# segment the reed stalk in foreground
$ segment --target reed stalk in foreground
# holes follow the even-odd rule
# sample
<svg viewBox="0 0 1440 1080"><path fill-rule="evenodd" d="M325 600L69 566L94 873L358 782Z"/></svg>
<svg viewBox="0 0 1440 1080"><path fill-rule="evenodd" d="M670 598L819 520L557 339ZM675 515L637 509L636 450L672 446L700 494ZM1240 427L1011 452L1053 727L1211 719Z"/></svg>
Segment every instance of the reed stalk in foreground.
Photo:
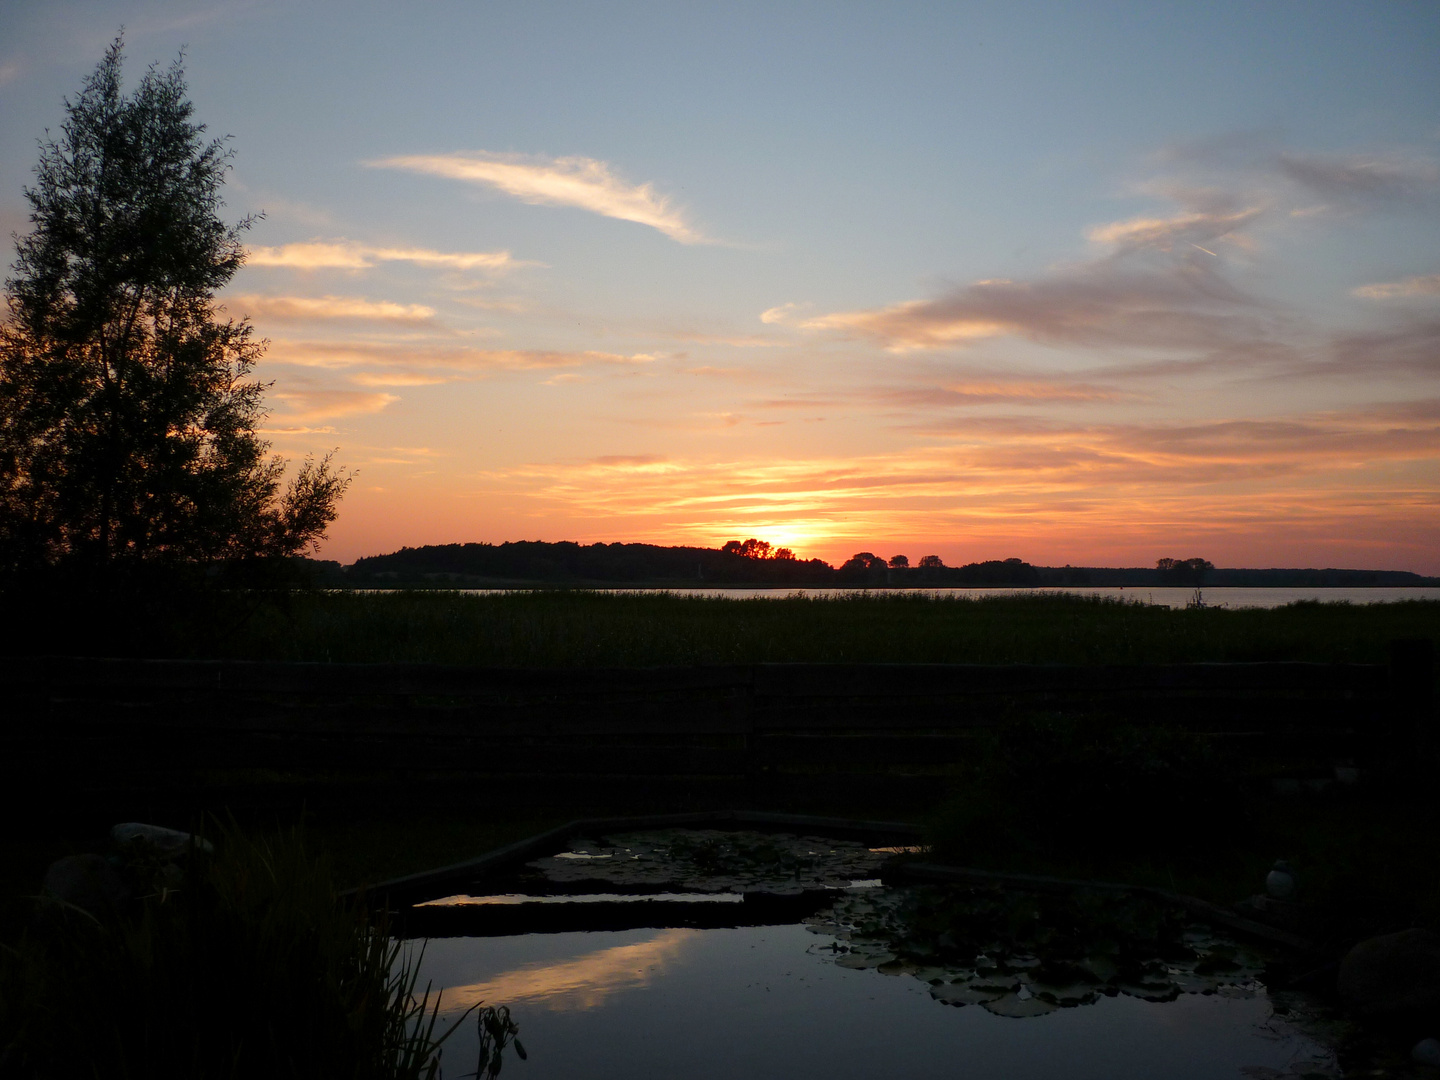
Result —
<svg viewBox="0 0 1440 1080"><path fill-rule="evenodd" d="M40 903L32 924L15 945L0 947L0 1077L225 1078L284 1077L404 1080L438 1076L440 1045L456 1024L438 1033L439 995L415 991L419 958L389 936L384 921L338 901L325 860L311 857L297 833L260 839L226 826L217 831L214 855L192 850L184 879L173 889L141 864L126 867L134 897L115 910L94 915L54 901Z"/></svg>

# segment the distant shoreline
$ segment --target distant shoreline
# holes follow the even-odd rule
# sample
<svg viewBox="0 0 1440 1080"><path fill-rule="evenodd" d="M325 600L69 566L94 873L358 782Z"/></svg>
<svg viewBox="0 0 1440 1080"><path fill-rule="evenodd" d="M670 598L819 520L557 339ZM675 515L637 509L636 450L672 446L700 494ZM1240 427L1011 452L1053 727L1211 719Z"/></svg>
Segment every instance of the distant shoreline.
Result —
<svg viewBox="0 0 1440 1080"><path fill-rule="evenodd" d="M1041 592L1079 588L1124 590L1157 589L1239 589L1243 590L1310 589L1345 591L1372 589L1440 589L1440 579L1427 579L1418 583L1371 585L1267 585L1263 584L1182 586L1172 585L1092 585L1086 586L1041 584L997 585L930 585L874 584L796 585L725 582L697 584L689 581L587 582L528 581L500 580L461 584L433 581L342 585L338 587L350 591L388 591L395 588L416 589L432 588L440 591L564 589L579 589L595 591L631 591L642 590L814 592L841 591L893 591L900 592L929 591L1028 591Z"/></svg>
<svg viewBox="0 0 1440 1080"><path fill-rule="evenodd" d="M1333 568L1120 567L1036 566L1015 558L957 565L893 566L867 552L837 568L820 560L753 558L722 549L649 545L522 541L499 544L432 545L362 558L345 567L334 561L306 561L317 584L332 588L421 588L754 589L777 590L813 589L1082 588L1289 588L1312 589L1440 588L1440 579L1406 571Z"/></svg>

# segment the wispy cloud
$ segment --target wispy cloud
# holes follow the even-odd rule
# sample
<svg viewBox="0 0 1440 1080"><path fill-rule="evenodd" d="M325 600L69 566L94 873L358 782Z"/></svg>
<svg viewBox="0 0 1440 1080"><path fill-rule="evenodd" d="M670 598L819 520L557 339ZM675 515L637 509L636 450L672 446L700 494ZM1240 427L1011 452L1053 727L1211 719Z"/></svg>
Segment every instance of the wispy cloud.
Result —
<svg viewBox="0 0 1440 1080"><path fill-rule="evenodd" d="M1406 319L1396 325L1374 330L1356 331L1337 336L1331 343L1324 363L1313 365L1304 373L1311 376L1319 374L1370 379L1380 376L1418 376L1428 378L1440 377L1440 318Z"/></svg>
<svg viewBox="0 0 1440 1080"><path fill-rule="evenodd" d="M283 405L285 410L280 419L287 422L300 422L377 413L400 399L395 395L384 393L340 390L275 391L269 396Z"/></svg>
<svg viewBox="0 0 1440 1080"><path fill-rule="evenodd" d="M772 307L762 312L759 320L766 325L783 324L793 318L801 306L793 302L787 302Z"/></svg>
<svg viewBox="0 0 1440 1080"><path fill-rule="evenodd" d="M640 455L602 455L589 459L588 464L599 466L603 468L648 472L673 470L674 465L667 457L654 454L642 454Z"/></svg>
<svg viewBox="0 0 1440 1080"><path fill-rule="evenodd" d="M1440 169L1434 161L1419 157L1395 155L1381 156L1352 155L1347 156L1306 155L1282 152L1277 159L1278 170L1286 178L1326 200L1342 205L1406 201L1434 192L1440 184Z"/></svg>
<svg viewBox="0 0 1440 1080"><path fill-rule="evenodd" d="M361 372L350 376L351 381L362 386L379 387L398 387L436 385L451 381L447 376L412 372L394 371L392 372Z"/></svg>
<svg viewBox="0 0 1440 1080"><path fill-rule="evenodd" d="M1210 257L1194 251L1159 264L1134 265L1112 257L1068 268L1033 281L988 280L957 288L935 299L907 301L884 308L831 314L803 322L802 327L876 339L894 352L942 348L1006 334L1049 345L1177 349L1216 348L1266 336L1276 316L1265 305L1236 288L1212 266Z"/></svg>
<svg viewBox="0 0 1440 1080"><path fill-rule="evenodd" d="M1032 378L1028 379L999 378L995 379L972 379L931 387L883 389L865 392L868 399L900 405L923 407L942 407L999 404L1051 404L1062 403L1091 404L1133 400L1135 395L1113 387L1076 382L1065 379Z"/></svg>
<svg viewBox="0 0 1440 1080"><path fill-rule="evenodd" d="M436 313L435 309L424 305L371 300L363 298L327 295L321 297L250 295L229 298L226 303L254 317L284 321L339 320L417 323L432 320Z"/></svg>
<svg viewBox="0 0 1440 1080"><path fill-rule="evenodd" d="M967 305L955 305L939 301L904 301L881 309L833 313L803 321L802 328L813 330L832 330L881 340L894 352L944 347L980 338L995 337L1012 331L1012 325L965 310ZM985 281L970 288L983 290L992 286L1013 286L1013 282Z"/></svg>
<svg viewBox="0 0 1440 1080"><path fill-rule="evenodd" d="M1369 284L1353 289L1353 294L1362 298L1381 300L1426 297L1440 297L1440 274L1434 274L1409 277L1400 281Z"/></svg>
<svg viewBox="0 0 1440 1080"><path fill-rule="evenodd" d="M1259 347L1273 338L1281 320L1278 307L1237 287L1227 275L1226 263L1211 246L1225 242L1244 248L1251 243L1242 230L1267 212L1263 202L1246 202L1215 188L1164 183L1147 189L1181 204L1178 213L1134 217L1089 228L1088 239L1109 249L1095 258L1058 267L1031 280L985 279L951 289L936 298L904 301L879 308L829 313L800 321L799 327L877 340L893 353L954 347L1001 336L1015 336L1048 346L1193 351ZM762 321L790 321L794 306L786 304L762 313Z"/></svg>
<svg viewBox="0 0 1440 1080"><path fill-rule="evenodd" d="M744 334L730 335L694 330L677 329L664 331L666 336L675 340L700 345L722 345L737 348L793 348L793 343L771 337Z"/></svg>
<svg viewBox="0 0 1440 1080"><path fill-rule="evenodd" d="M505 370L537 370L580 367L590 365L644 365L660 359L651 353L622 354L591 350L583 351L484 349L471 347L407 343L353 342L315 342L278 340L271 343L268 356L271 361L305 367L341 369L355 367L381 367L402 370L429 369L476 373Z"/></svg>
<svg viewBox="0 0 1440 1080"><path fill-rule="evenodd" d="M1173 145L1156 154L1156 162L1190 185L1207 184L1214 193L1244 189L1246 203L1262 202L1294 218L1315 218L1422 202L1440 192L1440 168L1429 147L1399 147L1387 150L1341 154L1306 153L1284 147L1277 131L1250 131Z"/></svg>
<svg viewBox="0 0 1440 1080"><path fill-rule="evenodd" d="M1225 212L1189 211L1163 218L1139 217L1094 227L1087 234L1090 240L1128 250L1151 248L1168 252L1178 245L1187 244L1204 249L1201 245L1232 237L1238 229L1255 220L1263 211L1258 206Z"/></svg>
<svg viewBox="0 0 1440 1080"><path fill-rule="evenodd" d="M460 270L481 269L498 272L529 264L517 262L508 250L489 252L442 252L420 248L400 248L371 246L343 239L330 241L315 239L274 247L257 247L249 250L246 265L258 267L278 267L304 270L327 269L362 270L372 268L382 262L402 262Z"/></svg>
<svg viewBox="0 0 1440 1080"><path fill-rule="evenodd" d="M649 226L684 244L713 243L689 222L685 214L669 197L657 194L651 183L633 184L618 177L607 162L577 156L556 158L477 153L467 154L395 156L367 163L374 167L401 169L490 187L533 205L572 206L608 217Z"/></svg>

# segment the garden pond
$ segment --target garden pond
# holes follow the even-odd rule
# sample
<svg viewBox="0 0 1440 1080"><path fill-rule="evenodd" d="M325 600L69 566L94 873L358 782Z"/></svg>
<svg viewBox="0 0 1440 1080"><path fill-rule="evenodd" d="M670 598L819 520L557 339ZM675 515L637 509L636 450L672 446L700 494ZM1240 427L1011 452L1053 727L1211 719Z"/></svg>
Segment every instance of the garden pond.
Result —
<svg viewBox="0 0 1440 1080"><path fill-rule="evenodd" d="M1333 1024L1307 999L1266 987L1267 953L1148 896L1078 890L1031 892L988 885L892 884L885 865L899 849L794 833L670 829L597 836L409 910L405 927L421 957L419 984L442 988L441 1024L478 1005L509 1007L529 1057L506 1056L504 1075L539 1080L562 1077L935 1077L1247 1077L1253 1080L1339 1076ZM478 1030L466 1022L444 1046L445 1074L462 1075L476 1061Z"/></svg>

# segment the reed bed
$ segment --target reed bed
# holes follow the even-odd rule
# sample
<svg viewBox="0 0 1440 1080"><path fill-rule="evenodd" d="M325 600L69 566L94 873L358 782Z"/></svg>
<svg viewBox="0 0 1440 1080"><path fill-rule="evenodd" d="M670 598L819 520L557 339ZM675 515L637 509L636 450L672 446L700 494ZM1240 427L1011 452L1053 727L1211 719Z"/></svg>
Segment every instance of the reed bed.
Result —
<svg viewBox="0 0 1440 1080"><path fill-rule="evenodd" d="M1119 664L1280 660L1385 662L1388 642L1401 638L1440 638L1440 601L1414 601L1369 605L1305 602L1274 609L1171 609L1116 599L1044 593L975 598L888 592L850 595L739 599L578 591L537 591L477 595L418 591L387 593L312 593L259 609L232 634L203 646L205 655L253 659L331 662L424 662L503 667L604 667L743 664L767 662L830 663Z"/></svg>

